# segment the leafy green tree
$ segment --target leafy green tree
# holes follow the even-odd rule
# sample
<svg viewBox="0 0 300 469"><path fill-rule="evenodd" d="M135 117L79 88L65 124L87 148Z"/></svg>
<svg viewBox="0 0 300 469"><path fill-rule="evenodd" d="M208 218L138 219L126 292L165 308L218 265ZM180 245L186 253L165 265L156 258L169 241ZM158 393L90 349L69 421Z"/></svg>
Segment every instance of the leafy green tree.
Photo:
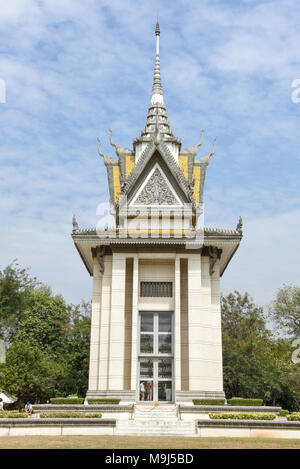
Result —
<svg viewBox="0 0 300 469"><path fill-rule="evenodd" d="M28 272L28 268L23 269L19 267L19 263L15 260L2 271L0 269L0 338L3 339L8 343L12 342L13 339L18 330L19 325L24 316L24 313L28 306L30 294L34 288L38 285L37 278L31 278Z"/></svg>
<svg viewBox="0 0 300 469"><path fill-rule="evenodd" d="M90 341L91 319L91 303L82 301L80 305L69 305L70 319L70 326L68 334L67 362L70 368L69 379L71 388L73 392L80 396L85 396L88 384L89 362Z"/></svg>
<svg viewBox="0 0 300 469"><path fill-rule="evenodd" d="M287 352L288 347L286 343L276 341L272 333L267 329L263 309L255 305L248 293L242 294L236 291L221 299L224 379L225 393L227 397L244 397L263 398L267 403L274 404L280 401L284 393L285 384L282 379L285 374L289 372L291 365Z"/></svg>
<svg viewBox="0 0 300 469"><path fill-rule="evenodd" d="M70 315L65 301L61 295L53 295L50 287L43 285L32 290L29 295L27 307L23 314L23 319L20 323L18 332L16 336L18 340L27 341L33 345L38 346L52 354L53 357L59 358L63 358L67 350L67 345L68 333L70 326Z"/></svg>
<svg viewBox="0 0 300 469"><path fill-rule="evenodd" d="M272 303L269 310L269 317L274 322L277 331L284 335L291 337L300 338L300 286L290 285L282 285L284 286L278 289L275 300Z"/></svg>
<svg viewBox="0 0 300 469"><path fill-rule="evenodd" d="M13 263L0 273L0 338L4 336L9 346L6 355L6 363L0 366L0 386L18 397L22 401L29 398L34 402L42 402L47 398L59 395L64 396L73 393L84 396L86 392L88 381L89 347L90 337L90 316L91 304L83 302L79 305L67 305L62 295L53 295L49 287L41 284L35 279L31 279L28 273L28 269L20 269L17 263Z"/></svg>
<svg viewBox="0 0 300 469"><path fill-rule="evenodd" d="M1 385L10 393L17 397L21 406L27 400L37 403L43 403L49 397L61 392L60 385L64 378L67 371L63 363L57 362L48 354L37 346L25 341L20 341L16 340L9 348L7 352L6 363L1 366Z"/></svg>

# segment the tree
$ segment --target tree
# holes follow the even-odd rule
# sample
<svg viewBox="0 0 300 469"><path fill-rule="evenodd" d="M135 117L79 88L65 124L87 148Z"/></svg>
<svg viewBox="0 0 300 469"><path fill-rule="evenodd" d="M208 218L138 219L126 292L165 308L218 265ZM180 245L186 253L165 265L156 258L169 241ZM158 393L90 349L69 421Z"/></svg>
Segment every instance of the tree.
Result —
<svg viewBox="0 0 300 469"><path fill-rule="evenodd" d="M23 318L24 312L27 308L31 291L38 285L37 278L31 278L28 273L29 268L21 269L15 259L11 264L6 267L2 272L0 269L0 338L5 340L7 343L11 343L18 330L19 325Z"/></svg>
<svg viewBox="0 0 300 469"><path fill-rule="evenodd" d="M67 362L70 368L69 378L72 391L81 396L85 396L88 385L89 359L90 343L91 317L91 303L82 301L81 305L69 305L70 317L70 326L68 334Z"/></svg>
<svg viewBox="0 0 300 469"><path fill-rule="evenodd" d="M74 393L84 396L87 390L90 334L90 316L91 304L83 302L79 305L67 305L62 295L54 295L49 287L41 284L35 279L31 279L26 269L20 269L17 263L13 263L0 274L0 334L6 337L9 346L6 356L6 363L0 366L0 379L1 387L14 394L21 400L30 399L34 402L43 402L46 398Z"/></svg>
<svg viewBox="0 0 300 469"><path fill-rule="evenodd" d="M37 346L25 341L20 341L16 340L8 349L5 365L1 365L1 385L10 393L17 397L21 405L28 400L32 402L41 403L50 397L55 395L61 392L61 383L63 383L67 371L64 364L56 361L48 354Z"/></svg>
<svg viewBox="0 0 300 469"><path fill-rule="evenodd" d="M20 323L18 332L15 337L20 341L27 341L33 345L36 345L52 354L55 358L62 359L67 351L67 341L68 331L70 327L70 315L65 301L61 295L53 295L49 286L42 285L32 290L28 296L27 307L23 314L23 319Z"/></svg>
<svg viewBox="0 0 300 469"><path fill-rule="evenodd" d="M275 300L272 303L269 310L269 318L275 323L277 331L282 334L291 337L300 338L300 287L293 285L284 285L278 289Z"/></svg>
<svg viewBox="0 0 300 469"><path fill-rule="evenodd" d="M274 404L281 400L286 386L283 382L283 376L290 371L292 365L288 359L287 344L276 340L272 333L267 329L263 309L255 305L248 293L242 294L236 291L221 299L222 322L223 358L224 380L224 389L227 397L253 397L262 398L268 403Z"/></svg>

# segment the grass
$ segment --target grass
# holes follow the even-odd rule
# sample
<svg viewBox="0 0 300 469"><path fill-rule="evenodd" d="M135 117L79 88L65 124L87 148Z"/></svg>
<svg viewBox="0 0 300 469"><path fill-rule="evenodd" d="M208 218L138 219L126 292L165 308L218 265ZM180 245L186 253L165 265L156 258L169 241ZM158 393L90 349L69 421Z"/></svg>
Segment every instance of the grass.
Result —
<svg viewBox="0 0 300 469"><path fill-rule="evenodd" d="M138 437L116 436L60 436L55 437L47 436L25 436L23 437L0 437L0 445L1 449L102 449L300 449L300 440L284 439L264 439L230 438L198 438L166 437Z"/></svg>

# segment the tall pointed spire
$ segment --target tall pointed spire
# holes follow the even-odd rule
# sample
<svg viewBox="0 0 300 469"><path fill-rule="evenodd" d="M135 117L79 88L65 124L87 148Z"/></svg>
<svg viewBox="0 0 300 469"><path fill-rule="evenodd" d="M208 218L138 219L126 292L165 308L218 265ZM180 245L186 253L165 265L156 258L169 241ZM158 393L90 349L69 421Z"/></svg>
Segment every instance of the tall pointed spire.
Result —
<svg viewBox="0 0 300 469"><path fill-rule="evenodd" d="M163 92L161 84L160 69L159 45L160 31L159 23L158 20L157 20L155 32L156 38L156 58L155 62L154 75L152 91L151 103L153 104L158 103L162 104L164 103L163 96Z"/></svg>
<svg viewBox="0 0 300 469"><path fill-rule="evenodd" d="M167 113L166 107L164 103L163 91L161 83L160 68L159 42L160 38L160 26L157 18L155 31L156 43L156 52L154 72L152 91L150 104L148 110L145 128L141 132L140 136L136 138L133 143L136 153L138 159L146 144L152 140L155 135L160 134L161 138L168 146L177 162L178 157L178 153L181 146L181 141L175 137L169 123Z"/></svg>

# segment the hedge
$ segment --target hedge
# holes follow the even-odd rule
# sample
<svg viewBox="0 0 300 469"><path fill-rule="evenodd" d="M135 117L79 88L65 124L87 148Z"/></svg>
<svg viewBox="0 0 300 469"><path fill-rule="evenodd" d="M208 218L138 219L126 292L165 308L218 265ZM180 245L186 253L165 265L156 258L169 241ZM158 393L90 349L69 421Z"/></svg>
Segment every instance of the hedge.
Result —
<svg viewBox="0 0 300 469"><path fill-rule="evenodd" d="M94 405L101 404L118 404L120 403L120 399L107 398L88 398L88 404L96 404Z"/></svg>
<svg viewBox="0 0 300 469"><path fill-rule="evenodd" d="M57 398L51 398L50 400L51 404L52 404L61 405L59 404L68 405L78 405L83 404L84 400L84 398L69 398L59 397Z"/></svg>
<svg viewBox="0 0 300 469"><path fill-rule="evenodd" d="M236 412L232 413L226 412L228 413L209 413L210 420L211 419L219 419L250 420L275 420L276 416L275 414L265 413L240 413Z"/></svg>
<svg viewBox="0 0 300 469"><path fill-rule="evenodd" d="M0 418L27 418L27 414L24 412L20 412L16 410L11 410L13 411L1 411L0 414Z"/></svg>
<svg viewBox="0 0 300 469"><path fill-rule="evenodd" d="M284 416L284 417L289 415L289 411L287 410L281 409L279 415L280 416Z"/></svg>
<svg viewBox="0 0 300 469"><path fill-rule="evenodd" d="M228 404L232 405L233 406L262 406L263 402L263 399L252 399L236 398L232 398L227 400Z"/></svg>
<svg viewBox="0 0 300 469"><path fill-rule="evenodd" d="M215 405L220 406L225 405L225 399L193 399L193 404L196 405L206 405L210 406L211 405Z"/></svg>
<svg viewBox="0 0 300 469"><path fill-rule="evenodd" d="M300 421L300 412L293 412L292 414L287 416L287 420L290 421Z"/></svg>
<svg viewBox="0 0 300 469"><path fill-rule="evenodd" d="M103 414L99 413L92 413L72 412L41 412L40 414L40 418L101 418Z"/></svg>

